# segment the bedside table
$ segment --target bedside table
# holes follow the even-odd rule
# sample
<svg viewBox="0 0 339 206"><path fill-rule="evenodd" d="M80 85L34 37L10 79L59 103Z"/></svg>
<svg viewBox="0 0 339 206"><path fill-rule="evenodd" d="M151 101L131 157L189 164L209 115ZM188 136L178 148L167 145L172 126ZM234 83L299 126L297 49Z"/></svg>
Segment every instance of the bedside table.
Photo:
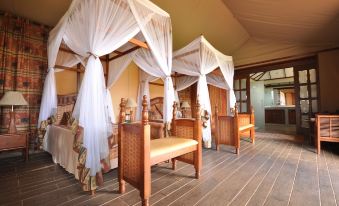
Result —
<svg viewBox="0 0 339 206"><path fill-rule="evenodd" d="M0 152L3 151L17 150L22 149L23 155L24 156L26 161L28 160L29 152L29 133L17 133L13 134L0 134Z"/></svg>

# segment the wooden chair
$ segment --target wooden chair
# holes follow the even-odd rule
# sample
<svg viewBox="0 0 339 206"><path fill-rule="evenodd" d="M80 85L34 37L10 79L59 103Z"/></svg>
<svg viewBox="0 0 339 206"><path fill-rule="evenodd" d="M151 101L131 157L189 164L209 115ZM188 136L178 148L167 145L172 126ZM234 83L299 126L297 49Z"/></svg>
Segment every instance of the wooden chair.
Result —
<svg viewBox="0 0 339 206"><path fill-rule="evenodd" d="M201 137L202 127L200 119L175 119L175 114L172 123L172 132L173 136L166 138L155 139L151 140L150 131L150 126L148 122L148 116L146 96L144 96L143 103L142 122L130 123L124 123L125 115L125 108L126 102L123 98L120 105L118 142L119 162L119 172L118 176L119 182L119 193L125 193L125 182L129 183L140 191L140 195L142 200L142 205L149 205L149 199L151 192L151 166L171 159L173 164L173 169L175 169L175 164L176 160L182 161L194 165L196 172L195 177L199 179L202 162L202 141ZM200 111L199 104L196 111ZM174 106L174 111L176 108L176 103Z"/></svg>
<svg viewBox="0 0 339 206"><path fill-rule="evenodd" d="M239 154L240 144L240 136L245 135L250 136L251 140L254 145L255 141L255 120L253 107L251 107L250 113L238 113L238 108L239 107L235 106L235 112L234 117L230 116L219 116L217 107L216 105L215 116L215 138L216 150L220 150L219 149L220 144L230 145L236 147L236 154Z"/></svg>
<svg viewBox="0 0 339 206"><path fill-rule="evenodd" d="M315 122L316 128L316 142L315 142L317 149L317 154L320 154L321 148L321 143L322 141L331 142L339 142L339 115L324 115L316 114Z"/></svg>

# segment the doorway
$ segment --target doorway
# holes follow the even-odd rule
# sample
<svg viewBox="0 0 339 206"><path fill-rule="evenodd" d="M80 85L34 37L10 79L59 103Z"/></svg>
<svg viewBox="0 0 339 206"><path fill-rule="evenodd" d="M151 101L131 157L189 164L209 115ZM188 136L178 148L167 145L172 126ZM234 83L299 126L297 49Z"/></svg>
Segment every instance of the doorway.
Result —
<svg viewBox="0 0 339 206"><path fill-rule="evenodd" d="M296 133L295 99L294 82L294 77L293 66L288 68L284 68L262 72L258 72L250 74L250 88L251 104L255 111L255 117L257 130L274 131L278 130L287 133Z"/></svg>
<svg viewBox="0 0 339 206"><path fill-rule="evenodd" d="M303 134L307 141L313 142L309 138L311 125L313 124L312 119L320 106L319 95L317 60L314 56L309 58L263 66L259 66L235 71L234 89L238 105L240 105L241 112L246 112L249 107L254 106L256 126L256 130L271 130L292 133Z"/></svg>

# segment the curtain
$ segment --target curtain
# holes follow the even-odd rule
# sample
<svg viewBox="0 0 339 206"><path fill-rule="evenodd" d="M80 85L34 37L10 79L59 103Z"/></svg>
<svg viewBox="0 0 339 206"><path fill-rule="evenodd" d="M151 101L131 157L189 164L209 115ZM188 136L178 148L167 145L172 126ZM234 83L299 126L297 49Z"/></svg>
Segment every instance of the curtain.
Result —
<svg viewBox="0 0 339 206"><path fill-rule="evenodd" d="M103 70L99 57L112 52L123 45L140 31L137 23L127 6L125 1L119 0L112 1L108 0L92 1L94 0L83 0L67 21L67 25L63 38L68 47L78 54L84 57L89 56L86 67L84 76L73 113L74 117L79 120L79 124L84 128L84 145L87 149L88 154L86 162L86 167L90 169L91 176L95 176L95 174L101 170L100 160L106 158L108 154L108 146L107 141L110 131L107 103L107 92L104 79Z"/></svg>
<svg viewBox="0 0 339 206"><path fill-rule="evenodd" d="M155 77L160 78L164 81L164 93L163 114L163 121L166 122L171 122L173 109L173 104L175 100L174 89L170 70L163 70L158 64L153 56L151 52L145 49L138 49L138 50L133 57L134 62L143 70L149 74Z"/></svg>
<svg viewBox="0 0 339 206"><path fill-rule="evenodd" d="M202 109L207 110L208 113L211 114L211 108L208 89L207 83L209 82L216 85L223 86L227 86L230 91L230 93L234 95L233 90L233 78L234 70L232 61L232 57L227 56L222 54L218 51L210 44L207 41L203 36L199 37L186 46L178 51L174 52L173 65L173 70L179 73L188 75L198 77L197 92L197 97L201 105ZM224 78L224 82L211 76L207 78L207 75L218 67L220 67ZM207 128L203 129L203 138L205 142L211 141L211 135L210 120L208 120ZM233 99L232 95L230 99L234 100ZM232 105L232 101L231 103L228 105Z"/></svg>
<svg viewBox="0 0 339 206"><path fill-rule="evenodd" d="M228 90L229 88L225 81L226 80L222 77L211 73L206 76L207 84L223 89Z"/></svg>
<svg viewBox="0 0 339 206"><path fill-rule="evenodd" d="M180 107L180 101L179 97L178 92L183 90L189 87L198 81L199 77L198 79L196 76L180 76L182 77L177 77L175 80L175 87L176 85L175 94L175 99L178 103Z"/></svg>
<svg viewBox="0 0 339 206"><path fill-rule="evenodd" d="M234 66L233 64L232 57L228 57L220 54L216 56L218 61L219 67L225 80L226 85L228 90L229 90L228 95L227 111L227 115L231 115L231 108L234 108L236 101L236 99L233 88L234 70Z"/></svg>
<svg viewBox="0 0 339 206"><path fill-rule="evenodd" d="M150 75L142 70L140 70L139 73L139 82L137 100L137 106L138 104L136 115L136 120L139 121L141 120L142 108L142 104L143 96L146 95L147 99L147 103L150 110L150 99L149 82L151 82L157 80L158 78L151 75Z"/></svg>
<svg viewBox="0 0 339 206"><path fill-rule="evenodd" d="M125 55L121 57L120 57L113 61L110 61L109 64L108 81L107 85L106 98L106 105L108 112L109 121L112 123L116 123L115 120L115 116L113 107L111 94L109 90L113 86L130 63L131 63L132 59L130 55ZM131 54L132 55L134 52Z"/></svg>
<svg viewBox="0 0 339 206"><path fill-rule="evenodd" d="M48 27L11 14L0 12L0 63L1 67L0 72L0 94L1 96L7 91L13 90L21 92L29 105L27 106L17 106L14 108L16 113L16 126L19 131L35 131L38 121L44 79L46 74L47 62L47 39L50 28ZM1 109L1 132L7 132L8 127L10 107L2 106Z"/></svg>
<svg viewBox="0 0 339 206"><path fill-rule="evenodd" d="M172 29L171 20L168 14L157 7L150 1L140 0L128 0L131 9L139 25L145 39L151 50L139 49L135 56L134 61L146 72L156 77L162 78L164 82L164 99L163 110L164 114L163 117L164 122L170 122L172 118L173 104L175 100L173 84L171 76L172 64ZM151 65L141 61L145 60L155 63ZM152 15L151 21L144 21L150 17Z"/></svg>

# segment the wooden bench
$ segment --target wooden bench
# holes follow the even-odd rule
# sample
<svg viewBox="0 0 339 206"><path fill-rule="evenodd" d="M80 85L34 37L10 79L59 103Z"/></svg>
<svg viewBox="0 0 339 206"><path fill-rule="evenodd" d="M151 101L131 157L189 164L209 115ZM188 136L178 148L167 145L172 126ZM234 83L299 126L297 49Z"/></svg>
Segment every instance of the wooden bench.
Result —
<svg viewBox="0 0 339 206"><path fill-rule="evenodd" d="M331 142L339 142L339 115L323 115L317 114L315 119L316 133L316 139L317 153L320 154L321 148L321 143L322 141Z"/></svg>
<svg viewBox="0 0 339 206"><path fill-rule="evenodd" d="M118 175L119 183L119 193L125 193L125 181L129 183L140 191L140 195L142 200L142 205L149 205L149 199L151 192L151 166L172 159L172 168L175 169L176 160L182 161L194 165L196 172L195 177L199 179L202 162L202 139L201 137L202 127L200 118L194 119L175 119L175 115L173 116L171 137L151 140L150 131L150 126L148 122L148 116L146 96L144 96L143 101L142 122L132 123L123 123L125 119L125 108L126 102L123 98L120 105L118 142L119 162L119 171ZM198 104L196 111L200 111L200 108ZM174 104L174 110L176 110L176 104Z"/></svg>
<svg viewBox="0 0 339 206"><path fill-rule="evenodd" d="M238 113L238 109L236 105L235 108L234 117L230 116L218 116L218 109L216 106L215 115L215 138L216 150L220 150L219 149L220 144L235 146L236 150L236 154L239 154L240 144L240 137L243 135L250 136L251 140L254 145L255 141L255 132L254 111L252 106L250 112L251 113Z"/></svg>

